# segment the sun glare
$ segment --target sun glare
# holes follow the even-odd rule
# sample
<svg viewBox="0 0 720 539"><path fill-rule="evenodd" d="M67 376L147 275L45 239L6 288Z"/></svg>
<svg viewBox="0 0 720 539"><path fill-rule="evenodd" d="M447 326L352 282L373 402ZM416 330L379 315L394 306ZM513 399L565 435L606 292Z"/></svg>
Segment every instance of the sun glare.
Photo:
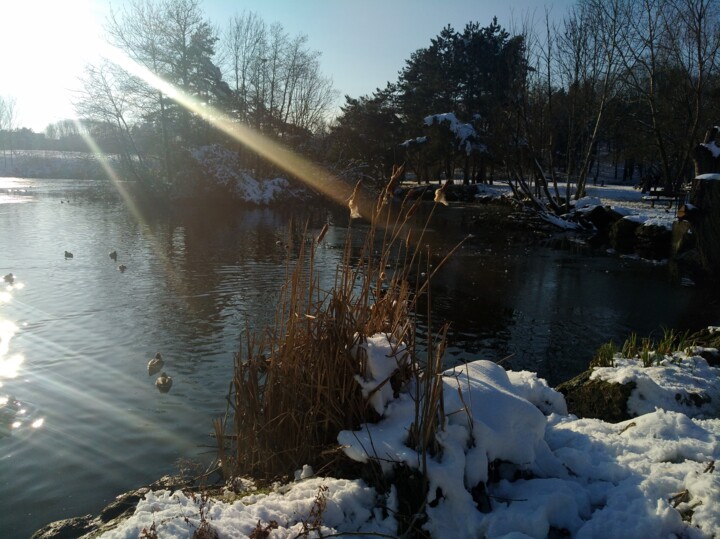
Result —
<svg viewBox="0 0 720 539"><path fill-rule="evenodd" d="M3 58L1 95L15 98L18 124L41 130L50 122L60 120L74 115L68 92L48 91L48 80L54 83L49 87L70 90L78 87L78 76L87 62L94 59L101 37L101 22L104 18L102 3L91 0L26 0L3 2L2 11L3 26L0 32L0 50L4 51Z"/></svg>

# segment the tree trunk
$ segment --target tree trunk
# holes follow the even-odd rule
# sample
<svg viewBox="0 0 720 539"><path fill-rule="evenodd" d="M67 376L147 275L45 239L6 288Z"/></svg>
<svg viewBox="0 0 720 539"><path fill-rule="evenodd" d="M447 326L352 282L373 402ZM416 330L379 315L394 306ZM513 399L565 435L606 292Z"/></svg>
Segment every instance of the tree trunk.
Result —
<svg viewBox="0 0 720 539"><path fill-rule="evenodd" d="M697 245L700 253L703 269L711 275L720 275L720 147L716 145L715 137L718 132L718 128L714 127L707 132L704 143L695 147L693 154L696 174L690 200L693 207L687 218L691 223L696 236ZM711 175L699 180L700 175Z"/></svg>

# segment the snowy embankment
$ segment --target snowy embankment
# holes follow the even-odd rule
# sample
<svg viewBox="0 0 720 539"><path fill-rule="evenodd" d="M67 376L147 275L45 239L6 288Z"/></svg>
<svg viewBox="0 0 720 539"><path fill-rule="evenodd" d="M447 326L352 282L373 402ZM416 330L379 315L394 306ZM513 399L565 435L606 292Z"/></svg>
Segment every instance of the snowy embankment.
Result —
<svg viewBox="0 0 720 539"><path fill-rule="evenodd" d="M617 425L568 415L564 398L533 373L508 371L489 361L476 361L442 374L445 426L437 433L438 451L427 457L428 495L424 506L425 528L432 537L482 537L543 538L551 534L581 538L610 537L616 538L659 537L711 538L720 532L720 479L714 465L720 454L720 392L717 388L718 369L708 366L697 350L665 358L656 367L643 368L639 361L617 359L615 368L597 369L594 375L609 380L637 382L629 412L643 415ZM216 530L220 538L318 536L336 534L396 536L400 492L394 487L382 494L362 481L314 477L308 467L297 472L295 481L266 494L252 493L235 501L204 501L181 492L160 491L148 494L138 506L133 517L102 537L113 538L151 537L149 531L156 531L159 537L190 537L199 528ZM421 469L422 456L406 442L415 415L414 388L395 396L377 391L373 405L382 411L382 419L355 432L341 431L339 441L350 458L363 462L373 460L390 475L400 462L413 469ZM386 373L392 354L385 336L375 336L367 348L370 367L363 388L384 383L371 373ZM681 397L689 390L707 397L707 405L700 407Z"/></svg>
<svg viewBox="0 0 720 539"><path fill-rule="evenodd" d="M12 152L7 152L0 161L0 177L40 178L51 179L95 179L105 177L104 165L116 166L119 160L118 155L106 155L101 158L92 153L86 152L29 150L16 150Z"/></svg>
<svg viewBox="0 0 720 539"><path fill-rule="evenodd" d="M209 145L192 149L191 155L205 173L205 180L210 183L209 187L219 187L235 201L259 205L266 205L294 198L307 198L307 191L300 188L292 188L290 182L283 178L278 178L258 180L247 169L237 153L218 145Z"/></svg>

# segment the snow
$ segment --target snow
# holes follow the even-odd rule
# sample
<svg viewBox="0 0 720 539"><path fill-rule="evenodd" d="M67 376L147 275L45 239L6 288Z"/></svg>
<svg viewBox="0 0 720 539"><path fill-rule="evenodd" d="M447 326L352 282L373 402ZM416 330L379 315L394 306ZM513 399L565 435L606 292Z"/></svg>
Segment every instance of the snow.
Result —
<svg viewBox="0 0 720 539"><path fill-rule="evenodd" d="M287 179L281 178L258 180L243 168L243 164L236 153L219 145L209 145L195 148L191 151L192 157L200 164L207 174L207 180L226 189L235 200L258 205L268 205L287 196L300 196L300 192L290 192L290 185Z"/></svg>
<svg viewBox="0 0 720 539"><path fill-rule="evenodd" d="M369 398L369 402L379 414L383 414L386 404L393 398L393 391L389 380L393 373L397 371L400 366L409 362L409 356L404 345L399 345L382 333L368 338L362 345L357 345L353 350L355 357L359 357L361 349L366 359L366 366L364 377L356 376L356 380L362 389L363 397Z"/></svg>
<svg viewBox="0 0 720 539"><path fill-rule="evenodd" d="M560 228L567 230L580 230L583 228L577 223L572 222L566 220L559 216L546 212L541 214L542 218L552 224Z"/></svg>
<svg viewBox="0 0 720 539"><path fill-rule="evenodd" d="M433 537L543 538L554 532L577 538L613 537L618 538L653 537L711 538L720 532L720 480L713 463L720 457L717 377L720 372L698 355L703 349L695 348L658 359L652 367L644 368L637 359L615 358L615 368L597 368L591 376L622 383L635 382L637 387L629 402L629 410L639 416L617 425L568 415L564 398L533 373L507 371L495 363L477 360L443 373L441 380L445 422L436 434L439 451L427 455L428 494L424 529ZM187 537L202 524L201 517L224 538L246 537L268 529L272 538L296 537L309 529L309 537L334 534L397 535L397 490L381 493L361 480L314 477L309 466L297 471L295 481L266 493L252 492L234 501L203 500L180 492L160 491L145 495L132 517L102 537L111 538L135 538L154 523L160 537ZM386 393L373 405L383 416L378 423L364 425L357 431L342 431L337 439L349 457L362 462L374 460L387 472L400 462L420 470L422 459L417 448L408 446L408 433L415 416L414 386L395 396ZM359 383L370 392L396 369L403 349L383 335L376 335L355 349L368 355L366 375ZM481 513L471 491L483 483L492 510ZM705 397L692 400L691 393ZM325 507L318 518L318 507Z"/></svg>
<svg viewBox="0 0 720 539"><path fill-rule="evenodd" d="M700 146L704 147L709 150L713 158L717 159L720 155L720 148L715 141L710 141L712 142L705 143L701 143Z"/></svg>
<svg viewBox="0 0 720 539"><path fill-rule="evenodd" d="M720 173L708 173L706 174L702 174L697 176L696 179L699 180L720 180Z"/></svg>
<svg viewBox="0 0 720 539"><path fill-rule="evenodd" d="M456 137L458 141L458 149L465 151L469 156L474 146L472 142L477 136L475 129L471 124L465 123L461 123L457 118L454 113L443 113L439 114L430 115L424 118L424 123L427 127L436 124L445 124ZM477 146L480 151L486 151L485 145L481 144Z"/></svg>
<svg viewBox="0 0 720 539"><path fill-rule="evenodd" d="M635 222L643 226L658 226L671 230L675 217L675 213L660 205L653 207L644 200L642 192L630 186L619 185L603 186L588 185L586 188L587 196L579 199L574 204L576 212L587 213L599 206L609 207L629 221ZM547 220L560 228L571 229L576 224L552 215L542 215ZM565 192L565 184L558 184L561 192Z"/></svg>
<svg viewBox="0 0 720 539"><path fill-rule="evenodd" d="M581 198L576 201L574 205L576 211L588 211L598 206L603 206L602 202L600 198L587 196Z"/></svg>
<svg viewBox="0 0 720 539"><path fill-rule="evenodd" d="M685 357L677 356L660 359L659 365L649 368L638 368L637 361L620 358L616 360L613 368L596 368L590 378L623 384L633 380L637 387L632 391L628 404L628 412L632 415L640 415L653 412L656 407L681 413L691 417L715 417L720 415L720 387L706 387L706 381L718 376L718 369L709 366L706 360L698 356Z"/></svg>
<svg viewBox="0 0 720 539"><path fill-rule="evenodd" d="M427 142L427 137L423 136L421 137L417 137L413 139L410 139L406 140L399 145L402 147L409 148L409 147L423 144Z"/></svg>

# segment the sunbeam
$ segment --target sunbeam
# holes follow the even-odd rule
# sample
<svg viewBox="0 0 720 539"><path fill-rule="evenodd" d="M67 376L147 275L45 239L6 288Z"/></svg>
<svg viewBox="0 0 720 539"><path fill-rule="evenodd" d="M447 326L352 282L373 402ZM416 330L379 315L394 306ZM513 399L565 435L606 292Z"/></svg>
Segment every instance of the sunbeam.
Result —
<svg viewBox="0 0 720 539"><path fill-rule="evenodd" d="M256 152L288 173L302 181L311 188L320 192L342 205L346 204L352 192L351 187L340 181L330 172L322 167L311 162L284 146L231 118L217 109L186 94L151 71L133 60L117 48L107 45L103 52L107 58L131 74L139 78L188 110L202 117L215 128ZM362 208L370 208L372 203L364 198L355 202Z"/></svg>
<svg viewBox="0 0 720 539"><path fill-rule="evenodd" d="M92 415L101 420L105 417L111 418L129 433L148 420L143 414L149 412L140 406L136 410L126 409L119 415L116 402L101 398L105 388L93 386L93 391L88 391L83 384L83 375L71 377L63 373L62 363L55 363L43 369L30 369L33 386L44 388L44 392L56 395L58 406L62 403L82 403L81 407L73 409L72 413L92 411ZM83 353L52 340L39 338L32 334L33 344L36 349L41 350L49 357L63 358L63 362L79 362L90 371L102 370L101 378L93 374L87 374L89 380L130 388L137 387L139 377L125 373L120 367ZM0 320L0 388L3 378L16 378L26 362L24 357L18 354L9 355L9 343L20 329L11 320ZM95 452L92 439L85 441L72 438L72 434L64 433L53 424L53 414L72 412L58 408L51 411L45 411L42 418L31 418L36 424L20 422L34 428L50 429L59 447L63 446L81 448L83 452ZM178 446L184 444L185 436L159 424L154 426L157 436ZM14 301L19 310L34 319L53 319L53 314L35 308L20 301ZM101 342L105 336L76 325L74 331L85 332L83 340L89 342ZM146 378L144 361L137 374L142 379ZM154 395L158 392L148 382L148 395ZM183 414L193 412L183 405ZM170 395L163 398L177 399L182 397ZM36 419L43 419L44 423L38 423Z"/></svg>
<svg viewBox="0 0 720 539"><path fill-rule="evenodd" d="M151 227L147 225L142 213L125 187L122 181L110 163L107 157L98 146L94 140L82 127L76 119L75 122L77 130L93 153L103 169L108 176L134 218L141 225L143 230L148 230L153 237L151 242L154 253L161 261L165 269L167 277L179 289L184 291L185 287L170 261L168 257L160 246L154 239Z"/></svg>

